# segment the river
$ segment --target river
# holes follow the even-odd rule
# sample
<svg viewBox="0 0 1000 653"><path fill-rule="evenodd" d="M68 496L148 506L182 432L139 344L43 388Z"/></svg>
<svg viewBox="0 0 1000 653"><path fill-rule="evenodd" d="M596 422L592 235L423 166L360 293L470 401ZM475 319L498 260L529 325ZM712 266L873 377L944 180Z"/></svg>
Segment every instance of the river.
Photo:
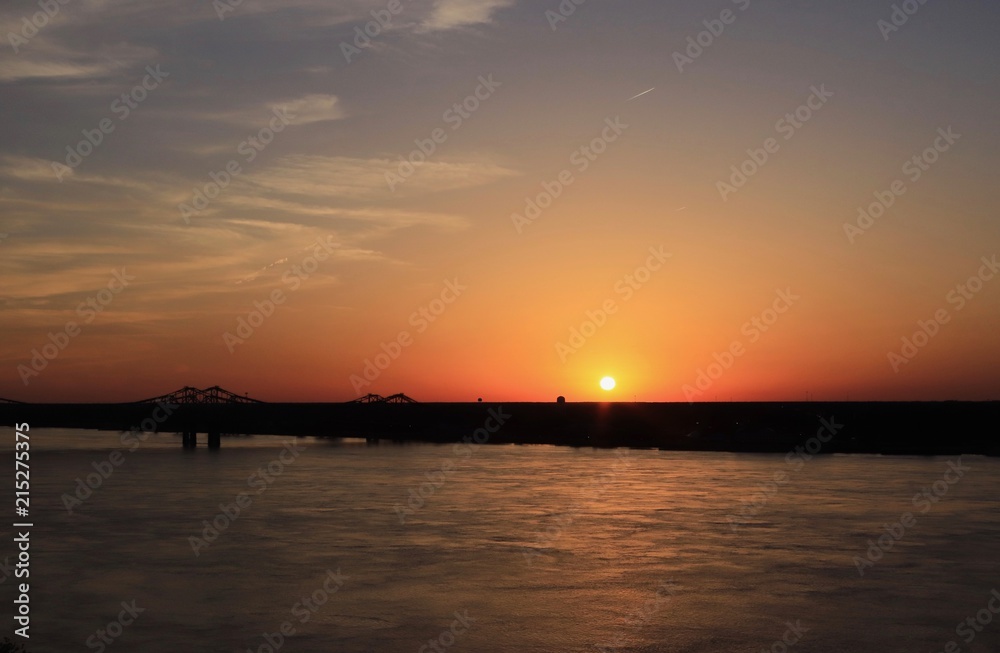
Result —
<svg viewBox="0 0 1000 653"><path fill-rule="evenodd" d="M394 444L270 436L224 438L221 450L182 450L179 436L164 433L124 445L117 433L53 429L31 431L30 653L81 651L206 652L520 651L825 652L942 652L951 641L962 651L1000 652L1000 596L1000 460L981 457L798 456L561 448L548 446ZM12 633L16 551L13 506L4 529L3 609ZM13 480L14 430L2 428L4 464Z"/></svg>

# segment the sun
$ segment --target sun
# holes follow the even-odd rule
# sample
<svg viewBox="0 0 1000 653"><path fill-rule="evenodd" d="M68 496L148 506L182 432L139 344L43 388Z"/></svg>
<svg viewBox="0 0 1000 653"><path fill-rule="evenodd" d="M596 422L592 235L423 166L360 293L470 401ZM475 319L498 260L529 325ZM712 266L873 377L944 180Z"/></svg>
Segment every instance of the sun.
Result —
<svg viewBox="0 0 1000 653"><path fill-rule="evenodd" d="M609 391L615 388L616 382L614 378L609 376L604 376L600 381L600 386L604 391Z"/></svg>

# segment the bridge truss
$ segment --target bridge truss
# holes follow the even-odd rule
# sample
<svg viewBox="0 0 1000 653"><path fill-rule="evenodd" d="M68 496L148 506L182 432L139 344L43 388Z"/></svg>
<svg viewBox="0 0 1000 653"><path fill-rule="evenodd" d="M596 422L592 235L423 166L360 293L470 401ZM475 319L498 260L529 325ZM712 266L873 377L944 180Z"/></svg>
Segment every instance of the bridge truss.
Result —
<svg viewBox="0 0 1000 653"><path fill-rule="evenodd" d="M244 396L237 395L218 386L202 389L190 386L186 386L181 389L165 395L135 402L144 404L161 402L182 405L247 404L259 404L264 402Z"/></svg>
<svg viewBox="0 0 1000 653"><path fill-rule="evenodd" d="M370 393L351 401L350 403L372 404L374 403L405 404L418 403L417 401L402 393L393 394L387 397L372 393Z"/></svg>

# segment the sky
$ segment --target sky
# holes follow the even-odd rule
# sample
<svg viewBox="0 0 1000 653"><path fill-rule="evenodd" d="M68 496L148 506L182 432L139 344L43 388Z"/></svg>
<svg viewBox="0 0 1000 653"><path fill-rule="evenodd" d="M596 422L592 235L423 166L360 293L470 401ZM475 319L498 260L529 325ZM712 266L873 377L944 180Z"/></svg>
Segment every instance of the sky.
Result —
<svg viewBox="0 0 1000 653"><path fill-rule="evenodd" d="M975 400L1000 398L1000 288L997 171L1000 43L995 37L1000 8L995 2L621 1L432 0L274 1L55 0L4 4L0 18L0 397L25 401L132 401L190 386L218 386L267 401L345 401L364 394L403 392L420 401L642 401ZM611 392L598 386L604 375L617 379Z"/></svg>

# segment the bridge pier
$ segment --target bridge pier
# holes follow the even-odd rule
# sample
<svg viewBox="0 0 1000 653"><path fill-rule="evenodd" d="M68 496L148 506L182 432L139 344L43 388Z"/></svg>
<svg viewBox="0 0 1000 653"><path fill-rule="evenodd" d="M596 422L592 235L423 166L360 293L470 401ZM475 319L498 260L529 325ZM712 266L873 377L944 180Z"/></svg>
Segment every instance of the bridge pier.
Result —
<svg viewBox="0 0 1000 653"><path fill-rule="evenodd" d="M193 430L186 430L182 432L182 444L185 449L192 449L197 447L197 431ZM221 433L218 431L209 431L207 434L207 443L209 449L219 449L221 446Z"/></svg>

